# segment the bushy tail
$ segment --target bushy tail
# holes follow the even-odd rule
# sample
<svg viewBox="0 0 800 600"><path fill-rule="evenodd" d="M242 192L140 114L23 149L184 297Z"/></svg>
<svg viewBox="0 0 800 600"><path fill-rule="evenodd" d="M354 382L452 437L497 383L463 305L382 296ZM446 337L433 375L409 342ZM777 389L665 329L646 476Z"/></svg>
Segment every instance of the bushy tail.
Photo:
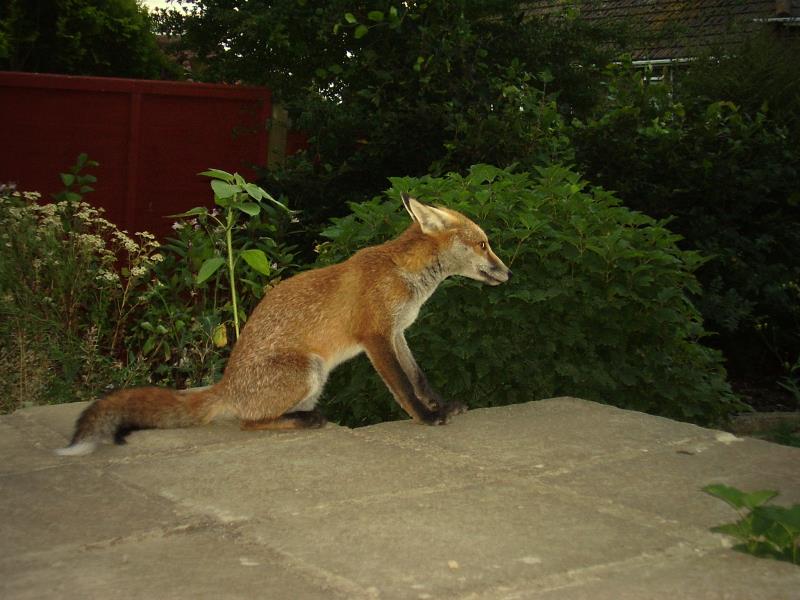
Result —
<svg viewBox="0 0 800 600"><path fill-rule="evenodd" d="M180 428L196 426L209 422L213 418L218 400L212 388L182 392L158 387L143 387L118 391L94 402L83 411L76 423L76 429L69 446L55 451L60 455L78 455L89 454L95 449L97 442L111 438L118 444L124 444L126 435L135 430L157 428Z"/></svg>

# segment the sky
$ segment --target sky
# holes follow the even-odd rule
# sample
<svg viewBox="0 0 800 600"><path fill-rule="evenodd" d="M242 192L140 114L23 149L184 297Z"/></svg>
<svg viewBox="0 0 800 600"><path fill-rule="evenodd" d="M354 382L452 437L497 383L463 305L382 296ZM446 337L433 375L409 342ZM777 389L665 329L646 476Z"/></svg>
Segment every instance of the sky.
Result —
<svg viewBox="0 0 800 600"><path fill-rule="evenodd" d="M166 0L141 0L142 4L149 9L158 8L167 8L168 6Z"/></svg>

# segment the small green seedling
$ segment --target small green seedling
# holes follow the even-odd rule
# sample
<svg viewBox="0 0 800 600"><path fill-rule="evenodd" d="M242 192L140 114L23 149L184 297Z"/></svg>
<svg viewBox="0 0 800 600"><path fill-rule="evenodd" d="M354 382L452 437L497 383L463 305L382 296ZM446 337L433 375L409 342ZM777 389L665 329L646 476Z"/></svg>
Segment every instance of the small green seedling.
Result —
<svg viewBox="0 0 800 600"><path fill-rule="evenodd" d="M713 532L726 534L742 542L733 548L760 557L768 557L799 564L800 528L800 505L796 504L790 508L765 504L777 496L778 492L770 490L761 490L748 493L733 487L720 484L704 486L703 491L726 502L736 510L740 517L738 521L711 528Z"/></svg>
<svg viewBox="0 0 800 600"><path fill-rule="evenodd" d="M290 213L288 208L257 185L247 182L237 173L232 174L218 169L210 169L199 174L213 179L210 184L214 194L214 201L224 211L224 221L218 218L205 207L197 207L183 213L168 216L180 218L206 216L217 222L225 230L226 256L215 256L206 260L201 266L196 278L198 284L202 283L210 277L221 267L227 263L227 267L231 291L232 309L235 332L237 340L240 332L239 320L238 299L235 282L235 269L237 261L241 258L255 270L264 275L270 275L270 264L262 249L234 249L232 243L232 231L240 214L253 218L261 212L261 201L267 200Z"/></svg>

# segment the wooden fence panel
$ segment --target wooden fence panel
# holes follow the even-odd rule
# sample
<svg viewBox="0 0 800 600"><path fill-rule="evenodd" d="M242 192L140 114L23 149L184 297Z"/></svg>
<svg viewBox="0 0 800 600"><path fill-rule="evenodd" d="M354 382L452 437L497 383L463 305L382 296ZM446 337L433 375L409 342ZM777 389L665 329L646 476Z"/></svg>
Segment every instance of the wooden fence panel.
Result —
<svg viewBox="0 0 800 600"><path fill-rule="evenodd" d="M129 231L147 230L162 236L170 231L171 222L163 216L212 202L208 180L196 174L210 167L239 172L246 177L254 178L253 165L267 165L272 104L270 90L263 88L209 84L0 72L0 182L15 181L20 189L42 192L44 198L62 188L58 173L71 166L82 151L98 162L96 191L86 199L106 209L108 218Z"/></svg>

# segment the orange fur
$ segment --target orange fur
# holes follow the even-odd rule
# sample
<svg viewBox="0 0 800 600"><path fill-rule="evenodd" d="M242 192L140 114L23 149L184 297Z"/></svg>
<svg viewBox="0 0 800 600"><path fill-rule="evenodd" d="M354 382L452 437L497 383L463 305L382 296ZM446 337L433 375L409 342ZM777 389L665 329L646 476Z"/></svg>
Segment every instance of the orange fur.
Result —
<svg viewBox="0 0 800 600"><path fill-rule="evenodd" d="M119 443L127 432L134 429L184 427L204 424L223 412L241 419L243 429L280 429L321 426L325 420L313 409L332 368L364 351L400 405L417 421L438 425L466 408L460 404L447 404L433 391L417 365L403 337L404 330L415 320L420 307L447 275L464 275L495 286L509 279L511 272L490 249L484 232L470 220L455 211L427 206L405 196L403 202L415 222L398 238L360 251L343 263L302 273L282 282L266 294L248 320L234 349L220 383L198 392L180 392L152 387L121 390L90 405L79 418L71 446L113 435Z"/></svg>

